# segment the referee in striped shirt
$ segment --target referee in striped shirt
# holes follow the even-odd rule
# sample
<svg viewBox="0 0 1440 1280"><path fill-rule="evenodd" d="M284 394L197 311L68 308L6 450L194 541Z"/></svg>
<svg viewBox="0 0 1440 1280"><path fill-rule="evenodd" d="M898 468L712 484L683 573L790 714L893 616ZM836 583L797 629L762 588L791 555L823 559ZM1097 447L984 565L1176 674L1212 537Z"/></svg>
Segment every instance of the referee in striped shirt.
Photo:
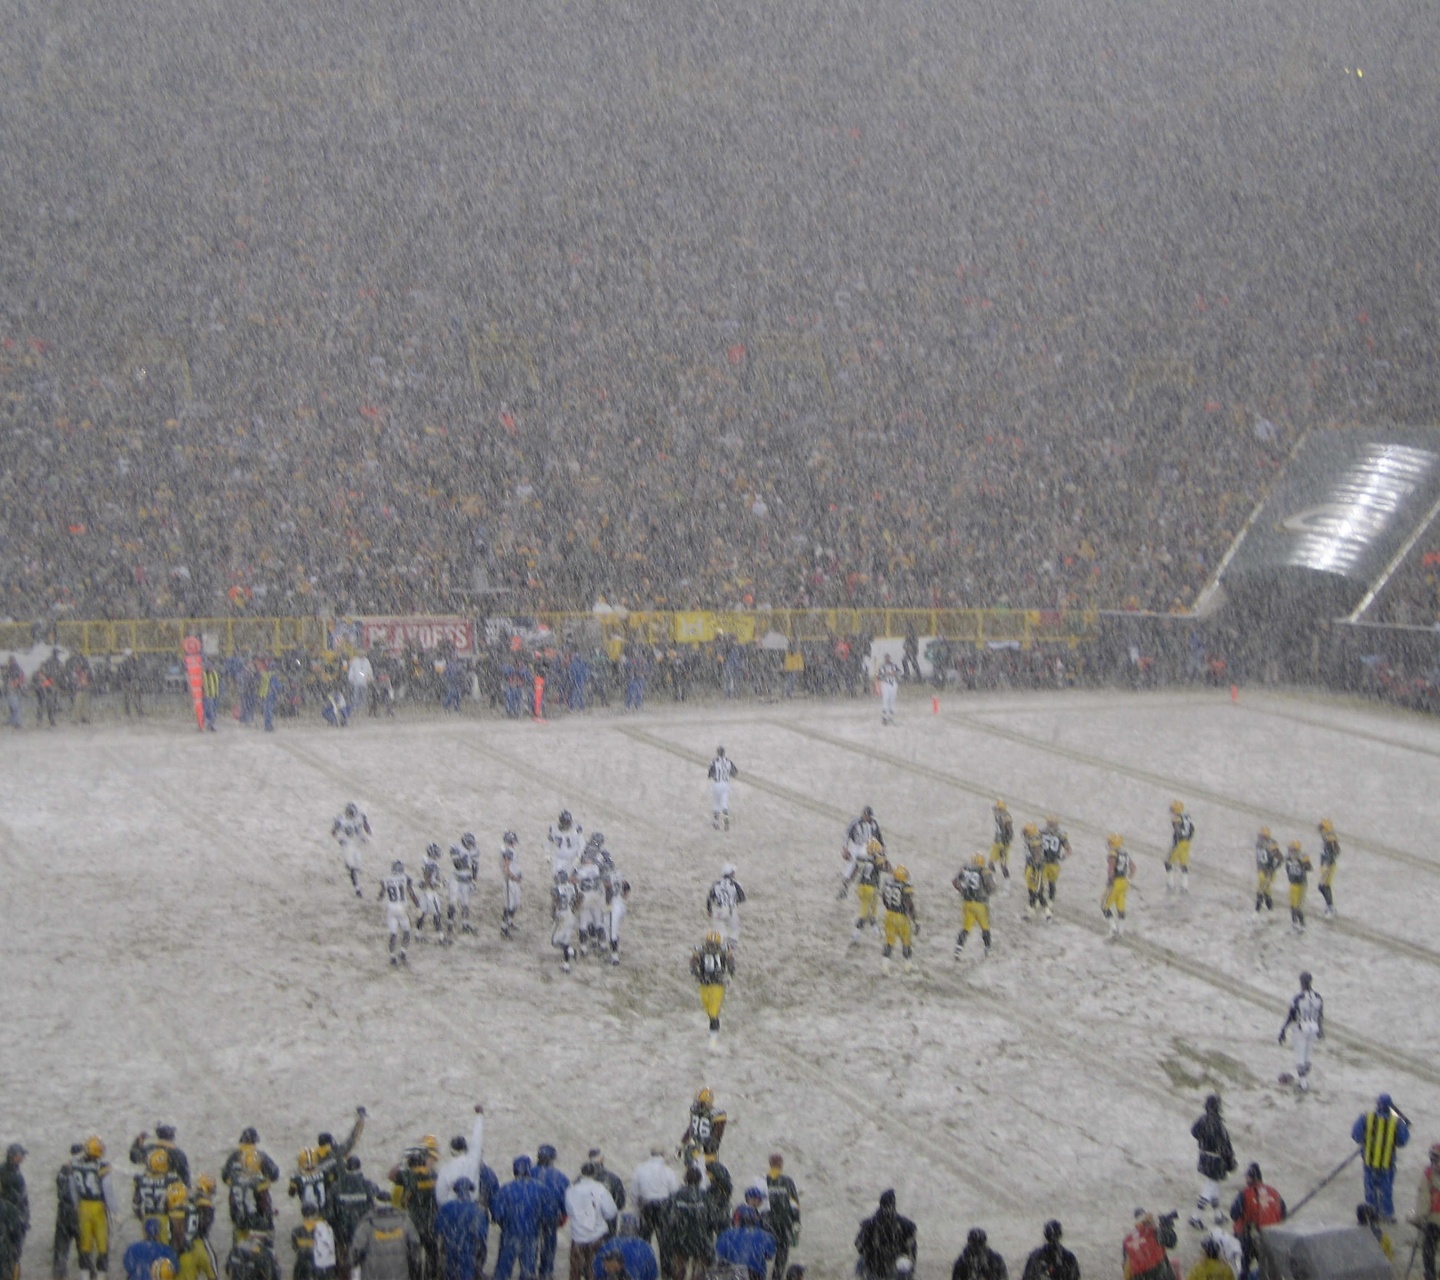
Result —
<svg viewBox="0 0 1440 1280"><path fill-rule="evenodd" d="M712 790L712 828L720 831L723 820L724 831L730 828L729 796L731 779L738 776L738 769L734 763L725 753L723 745L717 747L717 752L709 767L708 774Z"/></svg>

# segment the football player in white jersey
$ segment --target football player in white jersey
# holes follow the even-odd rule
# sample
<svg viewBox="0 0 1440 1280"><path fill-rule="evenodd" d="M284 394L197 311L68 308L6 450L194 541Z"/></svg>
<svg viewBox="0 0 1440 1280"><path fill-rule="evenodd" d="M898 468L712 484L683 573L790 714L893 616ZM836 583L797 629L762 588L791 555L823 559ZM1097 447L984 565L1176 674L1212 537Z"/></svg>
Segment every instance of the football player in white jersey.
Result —
<svg viewBox="0 0 1440 1280"><path fill-rule="evenodd" d="M518 834L508 830L504 835L500 855L500 866L502 878L502 917L501 932L503 937L509 938L513 929L515 916L520 905L522 876L518 861Z"/></svg>
<svg viewBox="0 0 1440 1280"><path fill-rule="evenodd" d="M386 924L389 936L390 965L408 964L407 951L411 934L411 925L408 909L409 905L420 906L411 879L405 871L403 862L397 859L392 864L391 873L382 880L379 898L384 903ZM397 956L397 938L399 943Z"/></svg>
<svg viewBox="0 0 1440 1280"><path fill-rule="evenodd" d="M479 865L477 842L473 833L467 832L462 835L459 845L452 845L449 851L452 873L449 879L449 900L447 908L448 928L453 931L458 913L461 933L474 933L474 928L471 922L471 903Z"/></svg>
<svg viewBox="0 0 1440 1280"><path fill-rule="evenodd" d="M603 876L607 874L614 865L613 857L606 847L604 833L594 832L588 839L586 845L586 851L592 855Z"/></svg>
<svg viewBox="0 0 1440 1280"><path fill-rule="evenodd" d="M877 675L880 688L882 719L883 725L893 725L895 721L895 710L901 671L887 652L878 668Z"/></svg>
<svg viewBox="0 0 1440 1280"><path fill-rule="evenodd" d="M729 803L731 779L738 776L739 769L726 754L723 745L717 747L716 754L709 767L708 776L711 782L712 798L712 828L720 831L722 822L726 832L730 827L730 816Z"/></svg>
<svg viewBox="0 0 1440 1280"><path fill-rule="evenodd" d="M558 816L557 822L548 828L547 838L552 848L554 861L553 870L557 872L563 871L568 875L576 869L583 846L581 837L584 829L575 823L569 810L564 810Z"/></svg>
<svg viewBox="0 0 1440 1280"><path fill-rule="evenodd" d="M579 952L582 957L587 956L590 943L602 945L607 934L608 909L602 875L593 849L588 847L583 853L573 877L578 897Z"/></svg>
<svg viewBox="0 0 1440 1280"><path fill-rule="evenodd" d="M555 871L552 892L552 945L562 950L562 972L568 973L576 954L574 944L579 896L575 884L565 871Z"/></svg>
<svg viewBox="0 0 1440 1280"><path fill-rule="evenodd" d="M602 873L609 913L608 933L611 965L620 964L619 945L621 925L628 910L628 900L631 890L630 882L623 877L610 858L608 865Z"/></svg>
<svg viewBox="0 0 1440 1280"><path fill-rule="evenodd" d="M355 802L349 802L332 823L331 835L339 842L340 852L347 868L356 897L363 897L360 881L363 851L372 832L368 819Z"/></svg>
<svg viewBox="0 0 1440 1280"><path fill-rule="evenodd" d="M416 928L417 936L423 939L425 924L428 918L433 921L435 932L442 933L441 896L444 884L440 861L441 849L437 843L432 843L427 846L422 864L418 893L420 913Z"/></svg>
<svg viewBox="0 0 1440 1280"><path fill-rule="evenodd" d="M707 896L706 904L707 912L715 927L721 934L727 951L733 953L738 946L740 931L739 907L746 901L745 892L736 880L736 867L732 864L724 864L720 879L713 883Z"/></svg>

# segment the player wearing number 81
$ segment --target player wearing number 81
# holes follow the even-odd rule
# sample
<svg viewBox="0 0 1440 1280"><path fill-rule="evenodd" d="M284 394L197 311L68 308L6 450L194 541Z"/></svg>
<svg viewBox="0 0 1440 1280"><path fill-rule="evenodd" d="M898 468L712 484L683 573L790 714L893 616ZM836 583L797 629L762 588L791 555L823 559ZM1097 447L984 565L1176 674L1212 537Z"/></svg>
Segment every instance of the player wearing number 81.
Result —
<svg viewBox="0 0 1440 1280"><path fill-rule="evenodd" d="M392 967L409 963L407 954L411 931L411 923L408 911L409 905L420 906L411 878L405 871L403 860L392 861L391 873L382 880L379 898L384 904L386 925L389 938L390 963Z"/></svg>

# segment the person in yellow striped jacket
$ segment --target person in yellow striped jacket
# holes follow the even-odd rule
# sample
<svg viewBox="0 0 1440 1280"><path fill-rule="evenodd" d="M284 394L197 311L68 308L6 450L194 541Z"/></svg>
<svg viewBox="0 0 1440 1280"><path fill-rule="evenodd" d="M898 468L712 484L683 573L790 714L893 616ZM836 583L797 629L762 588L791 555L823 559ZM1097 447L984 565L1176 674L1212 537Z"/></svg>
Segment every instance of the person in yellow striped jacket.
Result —
<svg viewBox="0 0 1440 1280"><path fill-rule="evenodd" d="M1364 1201L1375 1209L1383 1222L1394 1223L1393 1190L1396 1155L1409 1141L1409 1124L1395 1107L1389 1094L1381 1093L1374 1109L1359 1116L1352 1127L1352 1140L1361 1146L1364 1171Z"/></svg>

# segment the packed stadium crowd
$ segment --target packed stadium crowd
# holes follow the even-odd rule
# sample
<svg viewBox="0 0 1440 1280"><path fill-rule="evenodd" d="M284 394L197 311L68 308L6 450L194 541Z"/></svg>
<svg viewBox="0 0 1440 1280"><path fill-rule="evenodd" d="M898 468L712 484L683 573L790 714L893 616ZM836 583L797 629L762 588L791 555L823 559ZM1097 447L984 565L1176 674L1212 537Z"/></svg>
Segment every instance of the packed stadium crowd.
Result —
<svg viewBox="0 0 1440 1280"><path fill-rule="evenodd" d="M1322 411L1315 397L1303 414L1251 401L1221 358L1231 326L1199 317L1190 342L1216 348L1200 389L1134 386L1140 336L1121 325L1078 350L1057 317L981 312L960 333L942 313L910 318L897 295L868 323L820 321L813 367L766 366L763 343L721 342L684 360L599 333L535 344L538 387L520 386L521 407L465 385L466 345L403 296L310 313L277 282L267 304L283 311L284 337L227 316L204 388L181 388L176 364L109 372L76 334L16 330L3 341L5 467L0 474L0 613L15 618L415 612L501 588L509 609L588 608L600 597L631 608L841 605L1091 607L1170 610L1190 604L1305 424ZM1435 605L1434 571L1407 576L1403 616L1429 620ZM952 349L963 336L986 356L962 376ZM351 368L326 346L339 325ZM185 380L202 378L199 351L187 358Z"/></svg>
<svg viewBox="0 0 1440 1280"><path fill-rule="evenodd" d="M745 388L744 377L721 360L681 378L672 404L640 410L601 346L595 404L585 409L538 403L531 411L455 412L389 391L389 365L369 404L309 412L309 402L331 400L314 369L295 367L282 402L200 414L161 400L125 381L109 393L59 392L59 374L10 361L2 610L17 618L324 612L402 613L438 607L482 583L504 589L513 608L588 608L599 595L631 608L831 604L928 606L1130 604L1164 610L1191 599L1286 448L1288 431L1267 439L1216 411L1181 481L1179 456L1143 469L1156 492L1135 491L1134 449L1069 414L989 430L950 421L964 406L945 403L939 371L893 369L883 341L840 354L847 405L808 413ZM546 429L551 414L574 430ZM1033 387L1015 387L1017 408ZM217 398L251 393L218 387Z"/></svg>
<svg viewBox="0 0 1440 1280"><path fill-rule="evenodd" d="M1155 14L1176 36L1125 58L1103 42L1145 38L1097 19L1077 63L1062 31L1043 97L1014 91L1032 77L1033 32L987 16L986 55L962 74L947 54L978 37L953 13L908 57L888 48L915 39L874 14L816 32L804 67L729 30L700 54L669 13L655 12L596 69L582 27L529 36L551 52L499 108L476 88L526 63L432 15L472 62L418 65L407 39L326 31L315 46L174 22L155 46L88 39L61 20L52 42L17 30L17 66L33 62L54 145L15 152L0 257L0 617L410 613L498 587L513 611L589 607L599 596L630 608L829 604L1170 609L1189 604L1303 430L1334 421L1434 421L1434 339L1427 282L1429 169L1411 163L1403 121L1352 136L1348 88L1330 84L1302 129L1268 87L1239 101L1206 59L1188 56L1189 15ZM211 73L202 92L164 76L169 40L198 40ZM80 111L55 48L74 38L98 59ZM1434 574L1406 578L1399 615L1434 621ZM271 113L289 101L305 128L274 133ZM1213 130L1195 100L1244 116ZM1328 181L1339 148L1354 167L1349 184ZM515 44L539 17L517 13ZM575 89L603 71L603 93Z"/></svg>

